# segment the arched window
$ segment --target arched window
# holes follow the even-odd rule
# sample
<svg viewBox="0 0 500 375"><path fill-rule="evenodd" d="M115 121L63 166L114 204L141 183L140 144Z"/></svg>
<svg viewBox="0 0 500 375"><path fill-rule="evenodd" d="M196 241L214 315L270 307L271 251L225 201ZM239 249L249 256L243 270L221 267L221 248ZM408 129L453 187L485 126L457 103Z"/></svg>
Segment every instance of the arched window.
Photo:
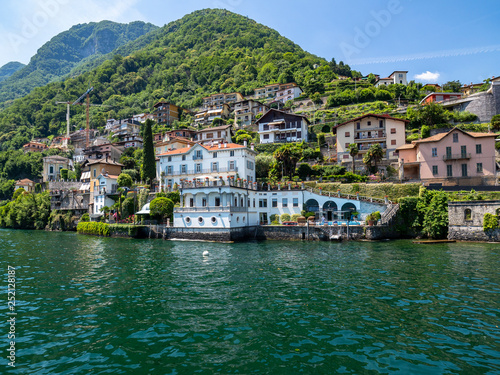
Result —
<svg viewBox="0 0 500 375"><path fill-rule="evenodd" d="M464 214L464 220L467 221L471 221L472 219L472 213L471 209L467 209L469 208L465 209Z"/></svg>

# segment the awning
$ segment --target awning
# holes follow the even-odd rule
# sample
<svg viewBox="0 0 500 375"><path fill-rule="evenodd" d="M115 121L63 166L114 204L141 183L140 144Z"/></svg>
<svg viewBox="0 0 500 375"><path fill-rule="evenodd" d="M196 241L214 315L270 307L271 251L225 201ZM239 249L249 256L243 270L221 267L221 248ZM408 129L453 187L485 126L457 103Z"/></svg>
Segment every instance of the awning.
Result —
<svg viewBox="0 0 500 375"><path fill-rule="evenodd" d="M90 190L90 183L84 183L80 186L79 190L84 191Z"/></svg>
<svg viewBox="0 0 500 375"><path fill-rule="evenodd" d="M150 213L150 203L148 203L144 205L141 210L135 213L135 215L149 215Z"/></svg>
<svg viewBox="0 0 500 375"><path fill-rule="evenodd" d="M90 179L91 175L91 172L89 171L87 172L83 172L80 179L82 180L83 179Z"/></svg>

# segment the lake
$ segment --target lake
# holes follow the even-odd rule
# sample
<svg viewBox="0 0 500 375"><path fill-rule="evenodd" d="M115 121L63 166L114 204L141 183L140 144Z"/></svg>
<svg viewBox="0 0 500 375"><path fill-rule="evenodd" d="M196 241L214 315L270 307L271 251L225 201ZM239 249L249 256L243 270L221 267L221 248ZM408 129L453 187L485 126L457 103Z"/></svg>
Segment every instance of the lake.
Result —
<svg viewBox="0 0 500 375"><path fill-rule="evenodd" d="M456 243L418 246L410 241L348 242L341 243L268 241L230 244L89 237L72 233L0 230L0 267L2 271L0 312L5 323L11 317L7 297L9 265L15 268L15 369L8 366L9 323L1 324L2 354L0 361L1 374L307 374L500 374L500 244Z"/></svg>

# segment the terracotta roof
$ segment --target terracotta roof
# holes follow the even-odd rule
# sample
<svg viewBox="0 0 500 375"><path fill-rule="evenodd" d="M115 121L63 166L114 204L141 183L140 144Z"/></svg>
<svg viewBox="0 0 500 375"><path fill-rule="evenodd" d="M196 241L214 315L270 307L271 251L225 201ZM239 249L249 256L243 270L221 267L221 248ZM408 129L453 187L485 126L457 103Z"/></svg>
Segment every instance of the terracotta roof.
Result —
<svg viewBox="0 0 500 375"><path fill-rule="evenodd" d="M211 131L218 130L223 130L228 128L232 126L232 124L228 124L226 125L210 128L206 128L198 131L201 132Z"/></svg>
<svg viewBox="0 0 500 375"><path fill-rule="evenodd" d="M409 121L404 119L398 118L393 117L386 114L376 114L370 113L352 119L348 121L339 124L334 128L353 122L355 122L364 118L369 117L373 117L381 119L390 119L394 120L401 121L408 123Z"/></svg>
<svg viewBox="0 0 500 375"><path fill-rule="evenodd" d="M56 155L51 155L53 156L47 156L42 159L45 160L51 160L66 161L70 162L70 159Z"/></svg>
<svg viewBox="0 0 500 375"><path fill-rule="evenodd" d="M468 135L475 138L490 137L496 137L496 134L492 133L483 133L471 132L467 132L455 127L451 130L445 133L440 133L430 137L423 139L415 141L413 142L418 143L437 142L444 138L449 134L455 130L457 130L461 132L466 135Z"/></svg>
<svg viewBox="0 0 500 375"><path fill-rule="evenodd" d="M117 162L111 159L108 160L104 159L97 159L99 160L94 160L89 162L88 165L101 164L105 164L112 165L121 166L123 167L124 165Z"/></svg>
<svg viewBox="0 0 500 375"><path fill-rule="evenodd" d="M27 185L35 183L29 179L24 179L16 181L16 185Z"/></svg>
<svg viewBox="0 0 500 375"><path fill-rule="evenodd" d="M406 144L401 146L395 149L397 150L395 151L407 149L411 149L415 148L415 144Z"/></svg>
<svg viewBox="0 0 500 375"><path fill-rule="evenodd" d="M220 150L221 151L235 149L245 148L245 146L239 144L231 143L227 143L226 145L222 144L220 148L219 149L219 144L216 144L211 146L199 144L196 144L208 151L216 151ZM192 147L187 147L169 151L164 153L159 154L156 156L161 156L178 155L186 153L190 151L194 146Z"/></svg>

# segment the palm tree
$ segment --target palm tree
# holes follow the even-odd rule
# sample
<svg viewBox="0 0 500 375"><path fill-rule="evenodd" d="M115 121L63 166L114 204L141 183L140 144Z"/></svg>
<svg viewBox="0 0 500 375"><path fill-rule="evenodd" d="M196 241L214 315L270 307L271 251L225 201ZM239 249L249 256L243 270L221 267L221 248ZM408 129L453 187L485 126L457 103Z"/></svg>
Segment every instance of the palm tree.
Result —
<svg viewBox="0 0 500 375"><path fill-rule="evenodd" d="M377 165L380 160L385 156L384 151L379 143L371 145L369 149L363 158L363 162L367 167L368 170L372 169L375 173L377 170Z"/></svg>
<svg viewBox="0 0 500 375"><path fill-rule="evenodd" d="M352 173L355 173L355 156L359 154L359 152L358 145L354 143L350 143L347 149L352 159Z"/></svg>

